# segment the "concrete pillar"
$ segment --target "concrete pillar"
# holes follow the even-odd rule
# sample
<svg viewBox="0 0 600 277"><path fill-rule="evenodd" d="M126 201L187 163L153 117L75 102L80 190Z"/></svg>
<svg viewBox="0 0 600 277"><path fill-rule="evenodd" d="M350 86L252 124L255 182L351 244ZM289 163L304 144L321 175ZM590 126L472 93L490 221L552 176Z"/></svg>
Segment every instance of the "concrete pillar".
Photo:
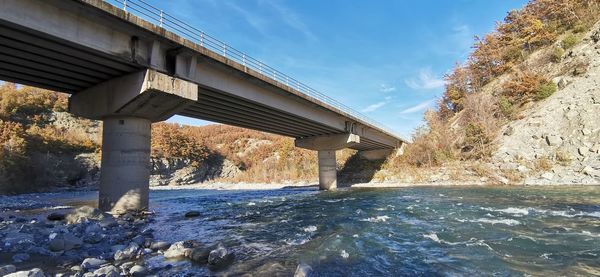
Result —
<svg viewBox="0 0 600 277"><path fill-rule="evenodd" d="M130 210L142 210L148 208L150 163L151 123L149 119L127 116L113 116L103 119L103 134L100 187L99 192L99 210L120 213Z"/></svg>
<svg viewBox="0 0 600 277"><path fill-rule="evenodd" d="M336 155L335 150L319 150L318 153L319 179L319 188L322 190L331 190L336 189L337 185Z"/></svg>

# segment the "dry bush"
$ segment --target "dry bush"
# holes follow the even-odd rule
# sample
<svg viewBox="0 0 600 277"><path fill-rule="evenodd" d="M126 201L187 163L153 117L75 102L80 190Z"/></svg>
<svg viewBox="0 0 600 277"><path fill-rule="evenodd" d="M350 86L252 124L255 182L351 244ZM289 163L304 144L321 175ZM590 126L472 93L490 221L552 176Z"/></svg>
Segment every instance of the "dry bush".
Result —
<svg viewBox="0 0 600 277"><path fill-rule="evenodd" d="M533 169L537 172L545 172L551 170L553 165L552 161L549 158L545 157L540 157L533 161Z"/></svg>
<svg viewBox="0 0 600 277"><path fill-rule="evenodd" d="M567 166L571 164L573 158L572 157L568 152L562 149L557 149L554 155L555 159L559 164L563 166Z"/></svg>

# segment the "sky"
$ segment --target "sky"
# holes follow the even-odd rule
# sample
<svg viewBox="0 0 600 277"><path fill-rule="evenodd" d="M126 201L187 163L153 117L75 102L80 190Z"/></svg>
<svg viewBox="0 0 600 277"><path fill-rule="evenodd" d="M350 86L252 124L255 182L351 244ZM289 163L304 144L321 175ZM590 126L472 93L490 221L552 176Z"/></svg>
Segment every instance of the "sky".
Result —
<svg viewBox="0 0 600 277"><path fill-rule="evenodd" d="M215 0L145 0L151 4L279 70L382 123L408 139L415 128L422 123L423 113L434 106L443 92L444 84L443 76L450 71L457 62L462 62L467 58L476 35L483 35L493 30L496 23L504 18L508 11L519 8L526 4L527 0L468 0L422 1L384 0L372 1L322 0L241 0L237 1ZM202 125L208 122L176 116L168 121L192 125Z"/></svg>

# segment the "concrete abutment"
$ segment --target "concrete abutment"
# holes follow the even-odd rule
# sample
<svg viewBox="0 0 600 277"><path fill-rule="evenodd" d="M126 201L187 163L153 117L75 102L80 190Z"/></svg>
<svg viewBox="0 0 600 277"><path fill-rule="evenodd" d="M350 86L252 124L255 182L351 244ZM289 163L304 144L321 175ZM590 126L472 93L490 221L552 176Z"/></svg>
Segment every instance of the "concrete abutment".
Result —
<svg viewBox="0 0 600 277"><path fill-rule="evenodd" d="M336 154L336 150L318 150L318 158L319 180L319 188L322 190L333 190L337 188L337 175Z"/></svg>

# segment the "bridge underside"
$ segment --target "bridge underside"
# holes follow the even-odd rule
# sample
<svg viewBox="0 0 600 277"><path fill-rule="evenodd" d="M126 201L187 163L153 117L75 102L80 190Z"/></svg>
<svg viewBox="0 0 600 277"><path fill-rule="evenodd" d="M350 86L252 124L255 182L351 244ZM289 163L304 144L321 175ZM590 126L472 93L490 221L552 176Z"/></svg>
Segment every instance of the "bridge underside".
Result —
<svg viewBox="0 0 600 277"><path fill-rule="evenodd" d="M282 135L295 138L297 146L319 151L320 186L324 189L331 189L336 187L335 151L344 148L353 148L377 157L403 144L400 139L328 105L220 55L98 0L0 0L0 79L71 94L70 111L76 115L104 121L103 150L100 195L101 208L115 211L147 207L150 122L161 121L175 114Z"/></svg>

